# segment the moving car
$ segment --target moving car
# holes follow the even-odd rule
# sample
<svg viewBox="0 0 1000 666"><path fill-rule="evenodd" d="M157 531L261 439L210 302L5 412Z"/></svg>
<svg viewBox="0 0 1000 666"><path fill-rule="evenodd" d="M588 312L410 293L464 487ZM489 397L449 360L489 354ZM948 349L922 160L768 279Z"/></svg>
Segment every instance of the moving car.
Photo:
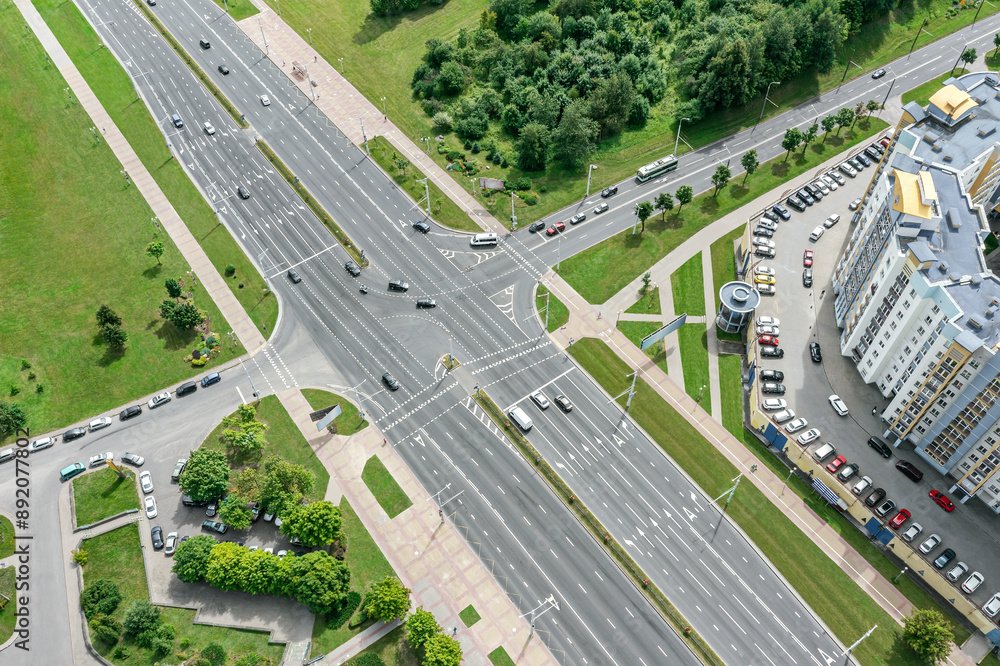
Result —
<svg viewBox="0 0 1000 666"><path fill-rule="evenodd" d="M216 131L213 125L209 121L205 121L203 127L206 134L210 135L214 135Z"/></svg>
<svg viewBox="0 0 1000 666"><path fill-rule="evenodd" d="M397 391L400 387L400 383L389 373L387 372L382 375L382 380L385 385L392 391Z"/></svg>
<svg viewBox="0 0 1000 666"><path fill-rule="evenodd" d="M609 210L609 205L606 203L602 203L597 206L593 209L594 214L600 214Z"/></svg>
<svg viewBox="0 0 1000 666"><path fill-rule="evenodd" d="M409 287L408 283L401 280L390 280L388 284L388 291L396 291L403 292L407 291Z"/></svg>
<svg viewBox="0 0 1000 666"><path fill-rule="evenodd" d="M848 415L849 411L846 405L838 395L834 394L834 395L829 396L828 400L833 408L840 416L844 416Z"/></svg>
<svg viewBox="0 0 1000 666"><path fill-rule="evenodd" d="M293 269L289 269L287 272L287 277L293 284L297 284L301 282L301 278L297 272Z"/></svg>
<svg viewBox="0 0 1000 666"><path fill-rule="evenodd" d="M580 213L571 217L569 221L571 225L575 225L580 223L586 220L586 213Z"/></svg>
<svg viewBox="0 0 1000 666"><path fill-rule="evenodd" d="M142 410L141 406L129 406L124 409L119 415L120 421L125 421L130 419L141 414Z"/></svg>
<svg viewBox="0 0 1000 666"><path fill-rule="evenodd" d="M89 432L94 432L103 429L112 425L112 420L107 417L101 417L91 421L88 426Z"/></svg>
<svg viewBox="0 0 1000 666"><path fill-rule="evenodd" d="M919 535L922 531L922 526L918 523L913 523L901 536L904 540L908 542L912 542L914 538Z"/></svg>
<svg viewBox="0 0 1000 666"><path fill-rule="evenodd" d="M139 480L142 491L146 494L153 492L154 488L154 485L151 478L151 471L143 471L139 476Z"/></svg>
<svg viewBox="0 0 1000 666"><path fill-rule="evenodd" d="M840 218L839 214L834 213L827 218L823 223L824 228L830 228L838 223Z"/></svg>
<svg viewBox="0 0 1000 666"><path fill-rule="evenodd" d="M872 73L871 78L873 79L877 79L882 77L886 74L886 70L882 68L879 69Z"/></svg>
<svg viewBox="0 0 1000 666"><path fill-rule="evenodd" d="M791 434L798 431L804 428L808 425L808 421L803 418L797 418L792 421L785 426L785 431Z"/></svg>
<svg viewBox="0 0 1000 666"><path fill-rule="evenodd" d="M422 220L417 220L412 223L412 227L417 230L425 234L429 232L431 227L426 221Z"/></svg>
<svg viewBox="0 0 1000 666"><path fill-rule="evenodd" d="M535 233L545 228L545 223L542 221L537 221L528 226L528 231L531 233Z"/></svg>
<svg viewBox="0 0 1000 666"><path fill-rule="evenodd" d="M868 445L879 453L883 458L887 459L892 456L891 448L886 444L880 440L874 437L868 438Z"/></svg>
<svg viewBox="0 0 1000 666"><path fill-rule="evenodd" d="M870 507L873 507L886 497L886 491L882 488L876 488L868 497L865 501L866 505Z"/></svg>
<svg viewBox="0 0 1000 666"><path fill-rule="evenodd" d="M166 537L164 553L169 556L173 556L175 551L178 540L178 534L175 532L171 532Z"/></svg>
<svg viewBox="0 0 1000 666"><path fill-rule="evenodd" d="M556 222L545 231L548 236L553 236L561 232L565 231L566 227L564 222Z"/></svg>
<svg viewBox="0 0 1000 666"><path fill-rule="evenodd" d="M162 549L164 545L162 533L162 528L158 526L154 526L151 530L151 537L152 543L154 550L158 550Z"/></svg>
<svg viewBox="0 0 1000 666"><path fill-rule="evenodd" d="M34 453L53 446L55 442L55 439L51 437L45 437L34 441L28 448L29 453Z"/></svg>
<svg viewBox="0 0 1000 666"><path fill-rule="evenodd" d="M796 441L801 445L805 446L819 438L820 434L820 430L816 428L811 428L797 438Z"/></svg>
<svg viewBox="0 0 1000 666"><path fill-rule="evenodd" d="M903 525L911 516L910 512L905 509L900 509L897 513L889 522L889 526L894 529L897 529Z"/></svg>
<svg viewBox="0 0 1000 666"><path fill-rule="evenodd" d="M540 390L536 392L531 394L530 397L531 399L540 409L545 410L550 406L550 402L548 400Z"/></svg>
<svg viewBox="0 0 1000 666"><path fill-rule="evenodd" d="M941 542L941 537L937 534L930 534L920 545L918 550L925 555L928 554L938 546Z"/></svg>
<svg viewBox="0 0 1000 666"><path fill-rule="evenodd" d="M91 457L88 463L90 467L96 467L106 463L106 461L113 461L113 452L107 452L105 453L101 453Z"/></svg>
<svg viewBox="0 0 1000 666"><path fill-rule="evenodd" d="M819 343L813 342L809 344L809 348L810 354L812 361L817 362L822 362L822 357L821 348Z"/></svg>
<svg viewBox="0 0 1000 666"><path fill-rule="evenodd" d="M62 435L64 442L69 442L84 436L88 430L82 427L78 427L67 431Z"/></svg>
<svg viewBox="0 0 1000 666"><path fill-rule="evenodd" d="M942 553L933 563L936 568L942 569L950 563L956 556L955 550L947 547Z"/></svg>
<svg viewBox="0 0 1000 666"><path fill-rule="evenodd" d="M826 466L827 472L833 473L837 471L840 467L846 463L846 457L842 455L838 455Z"/></svg>
<svg viewBox="0 0 1000 666"><path fill-rule="evenodd" d="M136 467L141 467L144 463L144 459L143 457L133 453L126 452L121 458L124 463L127 463Z"/></svg>
<svg viewBox="0 0 1000 666"><path fill-rule="evenodd" d="M804 267L810 267L813 265L814 255L814 250L810 249L805 249L803 256L803 263Z"/></svg>
<svg viewBox="0 0 1000 666"><path fill-rule="evenodd" d="M61 481L66 481L82 473L87 469L83 462L77 462L59 471Z"/></svg>
<svg viewBox="0 0 1000 666"><path fill-rule="evenodd" d="M169 392L163 392L159 394L154 396L148 401L147 406L150 410L158 407L171 401L171 398Z"/></svg>
<svg viewBox="0 0 1000 666"><path fill-rule="evenodd" d="M149 495L144 498L144 507L147 519L155 518L157 515L157 508L156 504L155 499L152 495Z"/></svg>
<svg viewBox="0 0 1000 666"><path fill-rule="evenodd" d="M206 49L210 49L211 47L209 40L202 38L199 43L200 43L201 48Z"/></svg>
<svg viewBox="0 0 1000 666"><path fill-rule="evenodd" d="M220 64L217 69L218 69L218 71L224 75L228 75L229 71L228 67L224 64Z"/></svg>
<svg viewBox="0 0 1000 666"><path fill-rule="evenodd" d="M348 260L344 265L345 270L352 276L355 277L359 276L361 274L361 270L359 266L352 260Z"/></svg>
<svg viewBox="0 0 1000 666"><path fill-rule="evenodd" d="M555 403L565 412L570 412L573 408L572 404L569 400L565 395L559 394L554 399Z"/></svg>
<svg viewBox="0 0 1000 666"><path fill-rule="evenodd" d="M937 504L947 512L952 512L955 508L955 504L946 496L938 490L931 490L929 495L934 501Z"/></svg>
<svg viewBox="0 0 1000 666"><path fill-rule="evenodd" d="M601 198L606 198L617 194L618 190L618 186L610 186L603 189L601 193Z"/></svg>
<svg viewBox="0 0 1000 666"><path fill-rule="evenodd" d="M262 105L266 107L270 105L270 100L268 95L265 94L260 96L260 98Z"/></svg>
<svg viewBox="0 0 1000 666"><path fill-rule="evenodd" d="M984 577L980 572L976 571L971 574L961 586L963 592L967 594L973 594L984 581Z"/></svg>
<svg viewBox="0 0 1000 666"><path fill-rule="evenodd" d="M762 401L762 408L767 411L773 411L785 409L788 403L784 399L774 398L769 398Z"/></svg>
<svg viewBox="0 0 1000 666"><path fill-rule="evenodd" d="M171 477L172 481L177 482L179 479L179 477L184 470L186 466L187 460L186 458L182 458L177 461Z"/></svg>
<svg viewBox="0 0 1000 666"><path fill-rule="evenodd" d="M228 529L228 525L218 521L213 521L207 520L202 523L202 527L204 530L213 531L222 534L226 533Z"/></svg>
<svg viewBox="0 0 1000 666"><path fill-rule="evenodd" d="M436 301L431 298L419 298L416 302L417 308L436 308Z"/></svg>

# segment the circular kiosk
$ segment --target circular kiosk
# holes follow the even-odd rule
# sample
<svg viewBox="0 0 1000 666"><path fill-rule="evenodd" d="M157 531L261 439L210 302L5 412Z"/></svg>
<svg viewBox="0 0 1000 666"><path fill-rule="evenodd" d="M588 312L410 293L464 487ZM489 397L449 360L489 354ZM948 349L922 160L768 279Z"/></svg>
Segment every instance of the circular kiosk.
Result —
<svg viewBox="0 0 1000 666"><path fill-rule="evenodd" d="M738 333L742 331L753 318L754 312L760 301L760 294L750 284L740 281L731 281L722 286L719 293L720 299L720 305L716 321L717 326L725 332Z"/></svg>

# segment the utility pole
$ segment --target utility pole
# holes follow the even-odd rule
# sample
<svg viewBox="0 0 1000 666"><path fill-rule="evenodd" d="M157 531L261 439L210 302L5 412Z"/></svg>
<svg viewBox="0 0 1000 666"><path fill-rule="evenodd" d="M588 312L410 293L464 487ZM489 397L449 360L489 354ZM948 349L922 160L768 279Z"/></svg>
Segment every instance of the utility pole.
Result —
<svg viewBox="0 0 1000 666"><path fill-rule="evenodd" d="M310 45L314 44L313 43L312 37L311 34L311 28L307 28L307 30L309 37Z"/></svg>
<svg viewBox="0 0 1000 666"><path fill-rule="evenodd" d="M879 626L876 624L870 629L845 651L845 655L851 654L854 648L858 646L862 641L873 633L875 629Z"/></svg>
<svg viewBox="0 0 1000 666"><path fill-rule="evenodd" d="M908 566L904 566L904 567L897 576L893 579L893 583L895 584L898 582L899 578L903 576L908 570Z"/></svg>
<svg viewBox="0 0 1000 666"><path fill-rule="evenodd" d="M256 389L254 384L252 378L243 363L242 359L240 359L240 365L244 370L251 384L252 390L253 391L252 396L259 401L259 394Z"/></svg>
<svg viewBox="0 0 1000 666"><path fill-rule="evenodd" d="M763 103L761 112L757 122L751 132L751 136L756 128L756 127L762 119L763 114L766 108L766 104L768 100L769 90L772 85L780 85L780 82L771 82L768 86L765 95Z"/></svg>
<svg viewBox="0 0 1000 666"><path fill-rule="evenodd" d="M343 58L338 58L339 63L340 63L342 75L344 75L344 71Z"/></svg>
<svg viewBox="0 0 1000 666"><path fill-rule="evenodd" d="M365 132L363 121L363 118L359 118L363 135L363 138L365 145L367 155L370 157L370 152L367 138Z"/></svg>
<svg viewBox="0 0 1000 666"><path fill-rule="evenodd" d="M385 117L387 116L385 104L386 100L386 97L382 96L381 99L382 104L383 108L383 116Z"/></svg>
<svg viewBox="0 0 1000 666"><path fill-rule="evenodd" d="M529 614L531 618L530 623L531 628L529 633L529 637L533 635L535 627L535 621L537 617L539 617L553 608L560 611L559 604L554 600L554 596L550 595L537 606L527 613L521 615L520 617L524 617Z"/></svg>
<svg viewBox="0 0 1000 666"><path fill-rule="evenodd" d="M514 198L515 194L513 190L511 192L511 211L512 230L516 230L516 223L517 219L515 214L514 205Z"/></svg>
<svg viewBox="0 0 1000 666"><path fill-rule="evenodd" d="M954 71L965 52L967 45L967 41L959 51L959 55L954 66L951 71L953 75Z"/></svg>
<svg viewBox="0 0 1000 666"><path fill-rule="evenodd" d="M723 512L725 513L732 498L743 476L742 473L732 480L734 485L710 503L716 503L723 497L728 497L723 508Z"/></svg>
<svg viewBox="0 0 1000 666"><path fill-rule="evenodd" d="M845 71L841 81L838 85L837 92L838 92L845 79L850 65L853 60L854 55L856 52L856 47L852 52L852 54L848 60L845 66Z"/></svg>
<svg viewBox="0 0 1000 666"><path fill-rule="evenodd" d="M362 385L360 383L352 388L356 397L356 401L358 405L359 416L361 420L365 420L366 416L358 389Z"/></svg>
<svg viewBox="0 0 1000 666"><path fill-rule="evenodd" d="M267 43L266 37L263 30L262 23L260 18L258 18L258 21L262 37L263 40L265 45L266 53L269 54L269 47Z"/></svg>
<svg viewBox="0 0 1000 666"><path fill-rule="evenodd" d="M591 175L593 170L597 169L597 166L592 164L588 171L588 175L587 188L585 198L589 196L589 192L591 184Z"/></svg>
<svg viewBox="0 0 1000 666"><path fill-rule="evenodd" d="M880 116L881 110L884 109L885 105L893 87L895 83L896 79L894 78L879 109L877 115Z"/></svg>
<svg viewBox="0 0 1000 666"><path fill-rule="evenodd" d="M421 183L421 182L425 185L425 189L426 209L428 217L432 216L431 215L429 192L428 178L415 180L415 182Z"/></svg>
<svg viewBox="0 0 1000 666"><path fill-rule="evenodd" d="M426 152L429 156L430 152L429 149L429 143L430 137L424 137L420 138L420 142L425 142L426 146Z"/></svg>
<svg viewBox="0 0 1000 666"><path fill-rule="evenodd" d="M635 386L638 369L631 374L632 378L632 382L628 390L611 399L615 401L623 395L628 394L628 397L625 408L625 411L628 412L631 404L632 399L635 394Z"/></svg>
<svg viewBox="0 0 1000 666"><path fill-rule="evenodd" d="M312 100L315 101L317 97L314 90L314 85L312 82L307 67L305 71L309 85L309 88L312 96Z"/></svg>
<svg viewBox="0 0 1000 666"><path fill-rule="evenodd" d="M557 244L557 273L560 268L561 258L561 248L562 238L560 238Z"/></svg>
<svg viewBox="0 0 1000 666"><path fill-rule="evenodd" d="M978 18L978 15L984 3L984 1L980 1L975 15L972 23L969 30L973 29Z"/></svg>
<svg viewBox="0 0 1000 666"><path fill-rule="evenodd" d="M675 140L675 147L673 152L673 156L676 157L679 145L680 133L681 126L684 121L690 121L690 118L681 118L678 123L677 134Z"/></svg>
<svg viewBox="0 0 1000 666"><path fill-rule="evenodd" d="M928 19L927 20L926 16L916 34L912 43L911 44L911 48L908 53L907 60L908 60L915 46L916 42L924 27Z"/></svg>
<svg viewBox="0 0 1000 666"><path fill-rule="evenodd" d="M462 495L465 491L463 490L450 498L442 502L438 501L438 514L442 525L444 522L443 507L455 499ZM434 500L438 500L440 495L450 488L451 482L442 489L428 498L428 501Z"/></svg>

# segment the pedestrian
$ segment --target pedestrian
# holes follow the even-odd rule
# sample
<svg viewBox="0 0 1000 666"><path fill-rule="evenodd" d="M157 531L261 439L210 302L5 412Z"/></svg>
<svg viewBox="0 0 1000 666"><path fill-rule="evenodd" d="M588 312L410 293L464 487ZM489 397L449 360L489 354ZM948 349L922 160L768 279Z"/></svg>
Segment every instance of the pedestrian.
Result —
<svg viewBox="0 0 1000 666"><path fill-rule="evenodd" d="M601 311L599 310L598 314L598 318L600 319L602 315Z"/></svg>
<svg viewBox="0 0 1000 666"><path fill-rule="evenodd" d="M873 407L872 412L871 412L873 416L876 415L877 411L877 406L875 407Z"/></svg>
<svg viewBox="0 0 1000 666"><path fill-rule="evenodd" d="M571 347L574 341L575 340L571 337L569 341L568 347Z"/></svg>
<svg viewBox="0 0 1000 666"><path fill-rule="evenodd" d="M106 128L102 127L102 134L106 134Z"/></svg>
<svg viewBox="0 0 1000 666"><path fill-rule="evenodd" d="M314 55L314 63L317 62L317 57L318 56Z"/></svg>
<svg viewBox="0 0 1000 666"><path fill-rule="evenodd" d="M750 468L750 472L753 473L755 473L757 466L756 464L752 464Z"/></svg>

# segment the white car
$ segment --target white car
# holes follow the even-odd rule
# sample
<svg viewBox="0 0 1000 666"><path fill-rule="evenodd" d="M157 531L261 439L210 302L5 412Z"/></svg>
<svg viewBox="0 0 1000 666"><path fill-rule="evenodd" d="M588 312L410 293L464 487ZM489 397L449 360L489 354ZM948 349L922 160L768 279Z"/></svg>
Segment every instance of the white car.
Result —
<svg viewBox="0 0 1000 666"><path fill-rule="evenodd" d="M807 420L803 418L797 418L786 425L785 428L788 433L793 433L806 427L808 424Z"/></svg>
<svg viewBox="0 0 1000 666"><path fill-rule="evenodd" d="M849 205L849 210L853 211L857 210L860 206L862 202L861 198L856 198L856 199L852 201Z"/></svg>
<svg viewBox="0 0 1000 666"><path fill-rule="evenodd" d="M548 400L540 390L530 395L532 401L541 409L544 410L550 406L550 402Z"/></svg>
<svg viewBox="0 0 1000 666"><path fill-rule="evenodd" d="M29 447L29 453L33 453L53 446L55 442L55 439L51 437L46 437L33 441Z"/></svg>
<svg viewBox="0 0 1000 666"><path fill-rule="evenodd" d="M165 542L164 555L172 556L175 552L178 539L178 535L177 532L172 532L167 535Z"/></svg>
<svg viewBox="0 0 1000 666"><path fill-rule="evenodd" d="M154 488L153 483L151 479L151 471L145 471L140 474L139 479L142 490L146 494L153 492Z"/></svg>
<svg viewBox="0 0 1000 666"><path fill-rule="evenodd" d="M757 221L757 226L761 228L767 229L773 231L777 231L777 224L774 222L765 218L762 218Z"/></svg>
<svg viewBox="0 0 1000 666"><path fill-rule="evenodd" d="M762 408L767 411L773 411L785 409L788 405L785 399L769 398L762 401Z"/></svg>
<svg viewBox="0 0 1000 666"><path fill-rule="evenodd" d="M91 421L88 426L89 431L92 432L108 427L112 424L112 420L108 417L101 417Z"/></svg>
<svg viewBox="0 0 1000 666"><path fill-rule="evenodd" d="M823 223L824 228L830 228L838 223L840 218L839 214L834 213L827 218Z"/></svg>
<svg viewBox="0 0 1000 666"><path fill-rule="evenodd" d="M265 553L272 554L273 554L273 548L271 547L267 547L263 549Z"/></svg>
<svg viewBox="0 0 1000 666"><path fill-rule="evenodd" d="M260 99L262 103L263 106L268 106L270 105L270 101L269 96L265 94L266 95L261 95Z"/></svg>
<svg viewBox="0 0 1000 666"><path fill-rule="evenodd" d="M760 294L773 295L776 293L775 286L768 284L758 284L754 287Z"/></svg>
<svg viewBox="0 0 1000 666"><path fill-rule="evenodd" d="M146 515L148 519L156 518L157 514L157 509L155 499L153 496L148 496L144 498L144 506Z"/></svg>
<svg viewBox="0 0 1000 666"><path fill-rule="evenodd" d="M976 571L971 574L961 586L964 593L971 594L983 583L984 577L980 572Z"/></svg>
<svg viewBox="0 0 1000 666"><path fill-rule="evenodd" d="M995 593L982 608L983 612L988 616L992 618L996 616L1000 611L1000 593Z"/></svg>
<svg viewBox="0 0 1000 666"><path fill-rule="evenodd" d="M911 542L923 531L922 525L918 523L913 523L907 528L905 532L901 535L904 541Z"/></svg>
<svg viewBox="0 0 1000 666"><path fill-rule="evenodd" d="M754 236L752 243L757 246L766 247L773 249L776 247L774 241L766 238Z"/></svg>
<svg viewBox="0 0 1000 666"><path fill-rule="evenodd" d="M835 394L830 396L828 400L836 412L841 416L845 416L849 414L849 411L846 405L838 395Z"/></svg>
<svg viewBox="0 0 1000 666"><path fill-rule="evenodd" d="M826 174L826 178L833 179L838 185L842 186L846 185L846 180L840 174L835 171L831 171Z"/></svg>
<svg viewBox="0 0 1000 666"><path fill-rule="evenodd" d="M805 446L819 438L820 434L820 429L813 428L808 430L804 433L798 437L796 441L801 445Z"/></svg>
<svg viewBox="0 0 1000 666"><path fill-rule="evenodd" d="M820 178L813 182L812 185L814 188L818 188L824 196L828 195L830 192L830 188L822 178Z"/></svg>
<svg viewBox="0 0 1000 666"><path fill-rule="evenodd" d="M758 316L756 319L756 323L757 327L766 326L774 326L776 327L780 325L780 321L777 317L765 316Z"/></svg>
<svg viewBox="0 0 1000 666"><path fill-rule="evenodd" d="M773 268L766 266L758 266L754 268L754 275L765 275L772 276L776 275L775 271Z"/></svg>
<svg viewBox="0 0 1000 666"><path fill-rule="evenodd" d="M957 582L968 570L968 565L960 561L946 573L946 577L953 582Z"/></svg>
<svg viewBox="0 0 1000 666"><path fill-rule="evenodd" d="M89 467L95 467L99 466L103 464L107 461L112 461L114 456L112 452L108 452L104 453L98 454L89 459Z"/></svg>
<svg viewBox="0 0 1000 666"><path fill-rule="evenodd" d="M284 558L287 554L287 550L279 550L276 554L279 559Z"/></svg>
<svg viewBox="0 0 1000 666"><path fill-rule="evenodd" d="M600 214L609 210L609 205L606 203L602 203L595 207L593 211L594 214Z"/></svg>
<svg viewBox="0 0 1000 666"><path fill-rule="evenodd" d="M839 164L838 167L842 173L844 173L852 178L856 177L858 173L856 169L852 166L846 162Z"/></svg>
<svg viewBox="0 0 1000 666"><path fill-rule="evenodd" d="M775 337L779 336L780 331L778 327L774 326L762 326L757 328L757 333L763 335L763 334L770 335Z"/></svg>
<svg viewBox="0 0 1000 666"><path fill-rule="evenodd" d="M216 131L214 127L210 122L206 121L204 124L204 131L209 135L214 135Z"/></svg>
<svg viewBox="0 0 1000 666"><path fill-rule="evenodd" d="M169 392L163 392L163 393L156 395L148 401L147 405L149 409L153 409L164 404L165 404L171 400Z"/></svg>
<svg viewBox="0 0 1000 666"><path fill-rule="evenodd" d="M780 424L795 418L795 414L793 410L786 409L775 413L771 416L775 423Z"/></svg>
<svg viewBox="0 0 1000 666"><path fill-rule="evenodd" d="M855 484L852 488L852 492L859 497L870 488L873 482L869 476L862 476Z"/></svg>
<svg viewBox="0 0 1000 666"><path fill-rule="evenodd" d="M919 551L923 554L927 555L941 543L941 537L936 534L932 534L920 544Z"/></svg>
<svg viewBox="0 0 1000 666"><path fill-rule="evenodd" d="M820 182L827 186L828 190L833 191L837 190L839 188L839 184L829 175L825 175L820 178Z"/></svg>

